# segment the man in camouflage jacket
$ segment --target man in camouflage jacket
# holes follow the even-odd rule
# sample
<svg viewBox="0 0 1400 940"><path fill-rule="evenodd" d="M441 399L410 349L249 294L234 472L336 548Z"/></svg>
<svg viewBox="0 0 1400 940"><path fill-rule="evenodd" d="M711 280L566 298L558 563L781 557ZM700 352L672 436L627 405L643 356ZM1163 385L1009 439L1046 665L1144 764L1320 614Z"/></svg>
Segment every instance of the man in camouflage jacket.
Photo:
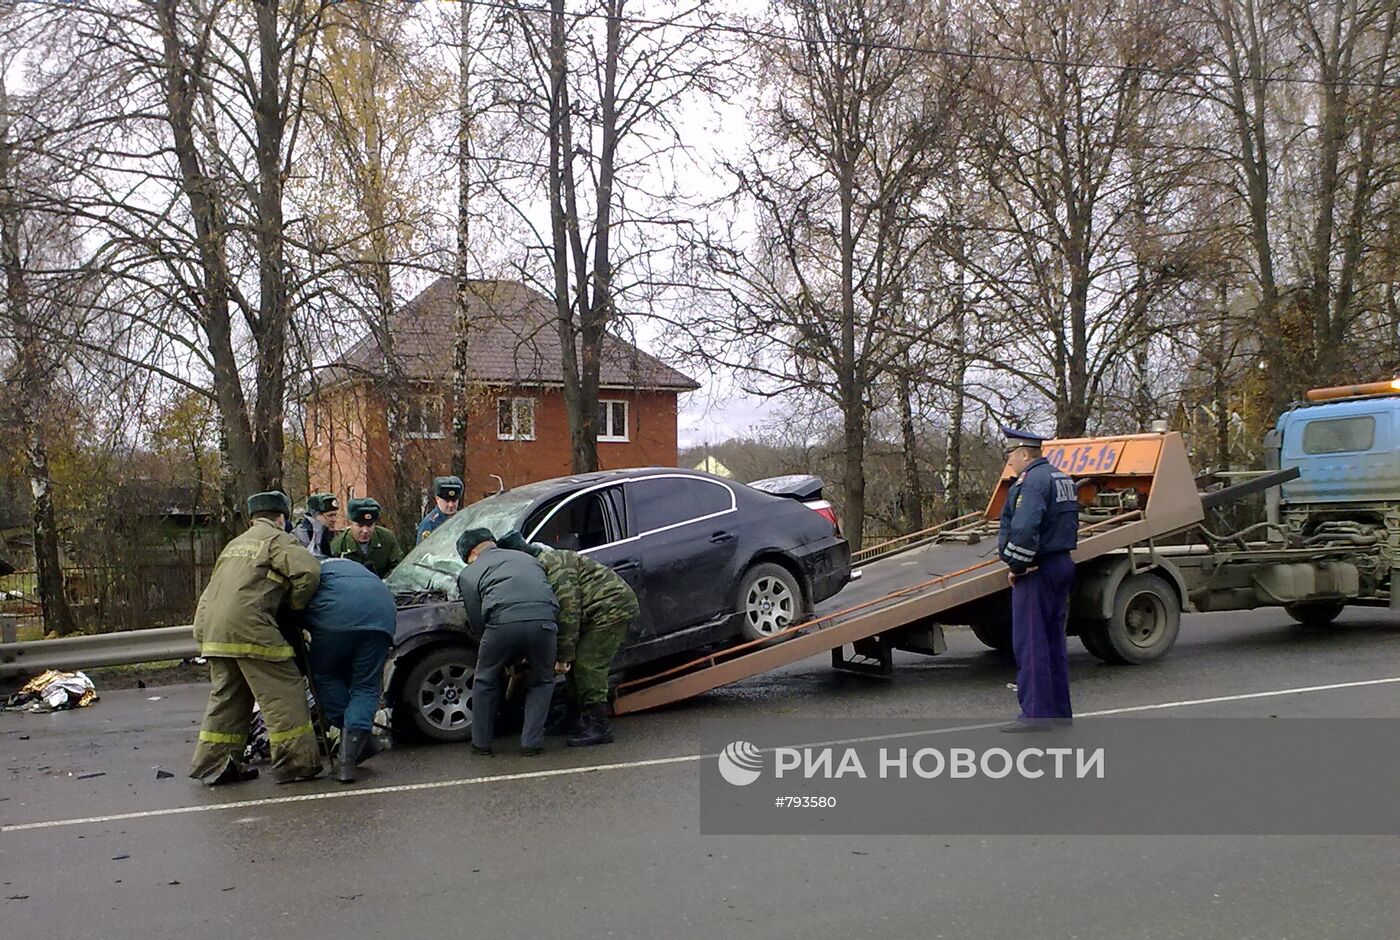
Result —
<svg viewBox="0 0 1400 940"><path fill-rule="evenodd" d="M570 703L578 710L579 719L567 743L572 747L610 743L613 739L608 713L608 688L610 665L640 611L634 592L618 574L585 554L526 543L519 533L513 531L502 537L498 545L536 555L560 604L556 660L568 673L566 689Z"/></svg>

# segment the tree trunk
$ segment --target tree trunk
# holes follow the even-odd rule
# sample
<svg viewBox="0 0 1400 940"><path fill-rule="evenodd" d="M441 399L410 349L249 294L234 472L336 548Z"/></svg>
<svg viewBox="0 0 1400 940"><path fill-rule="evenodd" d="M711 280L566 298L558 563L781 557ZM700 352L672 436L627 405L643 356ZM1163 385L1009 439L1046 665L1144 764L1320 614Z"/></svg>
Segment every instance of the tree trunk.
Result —
<svg viewBox="0 0 1400 940"><path fill-rule="evenodd" d="M284 258L283 215L283 148L284 118L281 99L282 52L277 3L273 0L254 2L259 58L259 81L254 109L258 187L256 197L256 239L259 273L259 308L254 335L256 353L255 392L253 422L254 470L259 488L276 489L281 488L284 433L287 335L289 319Z"/></svg>
<svg viewBox="0 0 1400 940"><path fill-rule="evenodd" d="M904 448L903 460L904 482L903 493L904 499L901 507L902 523L906 534L924 529L923 502L924 498L918 463L918 444L913 411L913 394L912 367L906 355L905 367L898 374L901 431Z"/></svg>
<svg viewBox="0 0 1400 940"><path fill-rule="evenodd" d="M26 450L26 454L33 501L33 530L36 580L42 615L46 631L65 635L78 632L78 627L67 601L58 543L58 534L52 496L52 484L42 420L36 420L30 429Z"/></svg>
<svg viewBox="0 0 1400 940"><path fill-rule="evenodd" d="M178 26L178 0L158 0L156 11L163 44L166 117L171 129L173 150L181 173L181 184L194 223L201 275L198 318L202 323L212 368L213 392L221 421L221 449L224 459L225 523L238 511L242 498L252 492L258 480L253 435L235 353L230 308L230 278L227 259L225 215L217 182L204 173L196 141L194 111L197 83L184 56L191 53L203 60L208 50L202 45L191 51L184 44Z"/></svg>
<svg viewBox="0 0 1400 940"><path fill-rule="evenodd" d="M457 169L458 183L455 274L456 308L453 354L452 404L452 472L463 480L467 479L468 452L470 335L470 221L469 214L472 122L469 48L472 3L463 1L460 5L459 109Z"/></svg>

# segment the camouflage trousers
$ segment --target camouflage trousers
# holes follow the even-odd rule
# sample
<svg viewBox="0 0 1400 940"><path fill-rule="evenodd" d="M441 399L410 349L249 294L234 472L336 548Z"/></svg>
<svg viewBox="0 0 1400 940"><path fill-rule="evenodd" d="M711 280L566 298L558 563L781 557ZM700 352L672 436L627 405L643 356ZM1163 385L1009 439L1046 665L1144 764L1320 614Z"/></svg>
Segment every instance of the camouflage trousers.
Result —
<svg viewBox="0 0 1400 940"><path fill-rule="evenodd" d="M240 765L256 702L260 706L267 728L271 751L271 767L275 780L283 782L321 772L322 764L308 706L304 681L292 660L270 661L247 658L209 657L212 687L189 776L208 783L218 779L231 764Z"/></svg>
<svg viewBox="0 0 1400 940"><path fill-rule="evenodd" d="M581 633L576 647L574 663L567 677L566 692L571 703L580 707L607 703L610 665L630 627L631 616L614 622L594 624Z"/></svg>

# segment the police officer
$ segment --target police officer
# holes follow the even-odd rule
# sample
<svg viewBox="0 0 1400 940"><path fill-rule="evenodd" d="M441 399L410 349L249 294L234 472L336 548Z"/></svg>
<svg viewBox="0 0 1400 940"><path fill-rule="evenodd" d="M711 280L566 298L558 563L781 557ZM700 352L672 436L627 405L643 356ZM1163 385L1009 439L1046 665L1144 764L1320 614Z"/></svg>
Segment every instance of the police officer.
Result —
<svg viewBox="0 0 1400 940"><path fill-rule="evenodd" d="M497 547L491 531L479 528L466 530L457 538L456 549L467 565L457 577L469 624L482 634L472 687L472 753L492 755L494 724L499 701L500 678L506 667L525 657L529 664L521 741L522 755L533 756L542 753L544 730L553 690L559 605L539 562L528 554Z"/></svg>
<svg viewBox="0 0 1400 940"><path fill-rule="evenodd" d="M567 672L566 690L569 707L579 716L566 743L571 747L592 746L614 741L608 711L608 691L610 664L639 614L638 602L630 586L610 568L584 554L527 543L518 532L508 532L497 543L503 548L528 552L539 559L560 606L556 672Z"/></svg>
<svg viewBox="0 0 1400 940"><path fill-rule="evenodd" d="M322 562L320 587L306 609L304 624L311 637L308 659L319 702L328 723L342 730L335 772L342 783L354 782L356 765L373 754L372 736L373 720L379 706L384 665L395 632L396 614L395 601L387 586L367 567L348 559L334 558Z"/></svg>
<svg viewBox="0 0 1400 940"><path fill-rule="evenodd" d="M284 602L294 611L305 609L320 583L320 564L284 530L292 505L282 492L263 492L250 497L246 503L252 525L223 548L196 609L193 635L209 665L212 686L190 774L210 786L256 778L257 771L241 763L256 698L268 729L274 778L280 783L311 779L323 771L308 707L304 682L294 663L292 647L278 629L277 615Z"/></svg>
<svg viewBox="0 0 1400 940"><path fill-rule="evenodd" d="M386 577L404 556L399 543L392 531L378 524L382 510L380 504L372 498L351 499L348 506L349 527L337 535L330 544L330 556L336 558L346 558L360 563L381 578Z"/></svg>
<svg viewBox="0 0 1400 940"><path fill-rule="evenodd" d="M1077 546L1078 503L1073 479L1053 467L1041 454L1042 438L1003 426L1007 444L1007 466L1015 475L1000 517L998 554L1011 570L1013 648L1018 667L1017 694L1021 712L1016 721L1001 728L1009 732L1049 730L1052 725L1072 723L1065 627L1075 568L1069 553Z"/></svg>
<svg viewBox="0 0 1400 940"><path fill-rule="evenodd" d="M317 493L307 497L303 518L298 521L292 531L293 537L315 557L319 559L331 557L331 543L335 534L331 525L333 515L339 508L337 498L331 493Z"/></svg>
<svg viewBox="0 0 1400 940"><path fill-rule="evenodd" d="M433 479L433 490L436 505L434 509L428 512L418 526L416 532L416 541L421 543L426 537L457 513L464 486L462 480L455 476L444 476Z"/></svg>

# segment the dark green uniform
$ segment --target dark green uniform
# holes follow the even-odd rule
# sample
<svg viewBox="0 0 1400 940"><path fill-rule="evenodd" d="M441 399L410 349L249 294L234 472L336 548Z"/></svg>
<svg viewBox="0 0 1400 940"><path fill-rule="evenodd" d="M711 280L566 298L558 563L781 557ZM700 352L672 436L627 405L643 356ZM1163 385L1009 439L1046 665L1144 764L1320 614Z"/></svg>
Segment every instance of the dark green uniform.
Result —
<svg viewBox="0 0 1400 940"><path fill-rule="evenodd" d="M363 545L354 539L353 533L349 528L336 536L330 546L331 557L351 559L362 564L381 578L386 577L404 556L395 534L386 527L375 525L370 541Z"/></svg>
<svg viewBox="0 0 1400 940"><path fill-rule="evenodd" d="M568 693L579 707L606 705L610 664L639 613L638 603L634 593L624 580L608 567L585 555L566 550L549 549L538 556L560 605L559 628L556 658L561 662L573 664L568 676Z"/></svg>
<svg viewBox="0 0 1400 940"><path fill-rule="evenodd" d="M212 687L190 775L209 783L219 781L240 760L252 718L254 700L260 704L268 730L274 776L281 782L306 777L322 769L303 682L293 660L293 648L278 629L276 615L285 600L294 611L304 609L319 585L320 564L310 553L270 520L257 519L246 531L229 542L220 555L196 609L193 636L209 662Z"/></svg>

